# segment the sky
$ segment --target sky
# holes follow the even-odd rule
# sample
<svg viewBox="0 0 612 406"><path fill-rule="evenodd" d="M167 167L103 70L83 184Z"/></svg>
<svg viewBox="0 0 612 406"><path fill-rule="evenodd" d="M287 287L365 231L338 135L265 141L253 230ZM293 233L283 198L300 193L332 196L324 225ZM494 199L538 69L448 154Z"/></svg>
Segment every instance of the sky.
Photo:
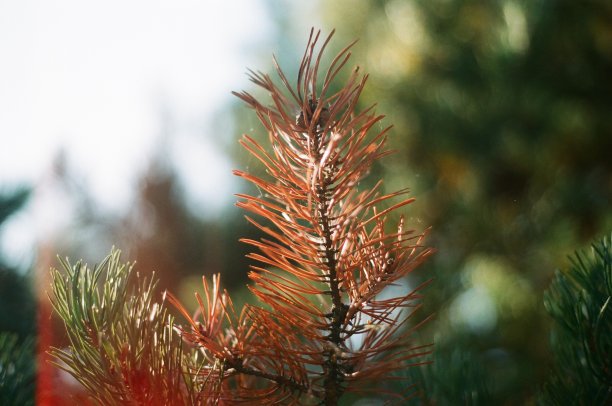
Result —
<svg viewBox="0 0 612 406"><path fill-rule="evenodd" d="M0 191L22 183L35 186L35 194L26 211L11 221L1 235L0 249L17 250L61 227L68 219L69 213L61 213L61 207L66 207L48 182L53 162L60 150L102 210L124 211L133 197L137 178L144 173L159 142L171 132L173 136L164 145L187 184L192 200L216 209L232 198L231 163L217 152L211 129L215 116L231 99L230 91L247 87L246 68L253 65L254 47L259 47L271 34L270 20L262 0L199 1L193 0L142 0L93 2L78 0L22 0L0 1Z"/></svg>

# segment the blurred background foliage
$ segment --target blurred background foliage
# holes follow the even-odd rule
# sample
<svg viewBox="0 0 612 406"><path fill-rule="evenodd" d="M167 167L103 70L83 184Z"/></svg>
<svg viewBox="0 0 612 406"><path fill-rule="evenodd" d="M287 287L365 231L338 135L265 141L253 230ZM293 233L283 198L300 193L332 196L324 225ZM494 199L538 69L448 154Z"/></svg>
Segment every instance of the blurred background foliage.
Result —
<svg viewBox="0 0 612 406"><path fill-rule="evenodd" d="M389 143L398 152L374 168L370 181L383 177L389 191L409 186L417 201L406 209L407 223L419 231L432 226L428 243L438 251L416 277L435 279L426 294L424 314L436 314L423 333L423 341L435 341L435 365L413 376L424 381L424 396L437 404L522 404L535 401L537 392L547 379L551 361L549 342L551 320L544 310L543 295L556 269L567 267L567 255L612 229L612 119L612 3L604 1L565 1L385 0L362 2L339 0L306 6L279 0L269 0L268 5L275 36L260 50L261 58L248 67L271 73L271 52L275 53L289 77L293 77L311 24L337 33L331 47L339 49L357 37L352 64L359 64L370 77L361 101L361 108L377 103L377 112L387 116L383 125L394 124ZM50 268L45 260L58 253L94 263L103 257L112 243L122 249L139 271L155 270L161 279L160 289L171 289L187 303L193 303L193 291L201 288L200 276L222 271L224 283L239 304L246 299L247 247L237 241L240 237L257 238L258 234L233 206L214 214L194 210L162 144L138 183L138 195L125 215L101 214L65 158L59 155L53 183L71 198L76 216L66 232L42 246L38 261L42 270ZM265 137L254 115L237 102L220 111L216 126L216 142L241 169L256 171L256 163L236 146L240 132ZM31 297L24 277L6 270L0 259L2 278L0 304L1 329L25 336L32 333L33 310L10 296ZM27 194L3 197L1 215L17 209ZM13 312L24 312L21 322L9 315Z"/></svg>
<svg viewBox="0 0 612 406"><path fill-rule="evenodd" d="M0 405L34 405L36 360L35 353L36 317L36 306L31 273L11 263L0 253ZM0 190L0 233L4 223L24 206L31 192L25 187Z"/></svg>
<svg viewBox="0 0 612 406"><path fill-rule="evenodd" d="M26 269L22 269L9 261L0 253L0 310L0 332L15 333L21 340L35 333L36 326L34 298L32 290L30 276ZM0 233L2 230L3 224L23 207L29 197L30 191L25 188L10 189L0 190Z"/></svg>

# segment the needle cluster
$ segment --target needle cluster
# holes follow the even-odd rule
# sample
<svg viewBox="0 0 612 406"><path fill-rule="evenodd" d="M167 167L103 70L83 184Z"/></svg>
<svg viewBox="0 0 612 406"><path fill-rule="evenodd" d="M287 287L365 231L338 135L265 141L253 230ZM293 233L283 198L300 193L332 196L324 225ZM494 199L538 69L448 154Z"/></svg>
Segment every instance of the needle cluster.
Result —
<svg viewBox="0 0 612 406"><path fill-rule="evenodd" d="M72 375L86 390L95 403L101 405L166 405L197 404L198 384L188 370L192 360L197 360L197 354L184 352L180 337L174 330L174 320L164 305L155 301L155 285L154 276L146 278L132 272L132 264L122 264L119 251L114 248L110 255L98 265L92 268L80 261L74 264L66 260L61 261L63 270L52 269L53 308L65 324L70 345L65 348L52 348L51 353L54 357L56 366Z"/></svg>

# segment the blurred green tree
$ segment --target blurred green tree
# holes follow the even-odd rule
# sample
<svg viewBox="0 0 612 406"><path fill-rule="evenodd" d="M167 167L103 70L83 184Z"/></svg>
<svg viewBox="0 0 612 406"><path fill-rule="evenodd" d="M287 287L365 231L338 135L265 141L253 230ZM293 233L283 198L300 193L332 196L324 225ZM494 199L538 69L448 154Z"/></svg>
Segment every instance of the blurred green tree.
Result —
<svg viewBox="0 0 612 406"><path fill-rule="evenodd" d="M10 264L6 257L0 251L0 310L0 332L9 332L17 334L20 338L24 338L35 333L36 326L35 315L35 305L27 273L20 269L16 269L14 265ZM27 200L29 192L26 188L13 191L7 191L0 193L0 229L10 217L21 209Z"/></svg>
<svg viewBox="0 0 612 406"><path fill-rule="evenodd" d="M35 352L34 337L36 333L36 307L28 276L26 272L11 265L0 251L0 405L33 405L35 396ZM9 191L0 192L0 229L10 216L19 211L28 199L29 191L26 187Z"/></svg>

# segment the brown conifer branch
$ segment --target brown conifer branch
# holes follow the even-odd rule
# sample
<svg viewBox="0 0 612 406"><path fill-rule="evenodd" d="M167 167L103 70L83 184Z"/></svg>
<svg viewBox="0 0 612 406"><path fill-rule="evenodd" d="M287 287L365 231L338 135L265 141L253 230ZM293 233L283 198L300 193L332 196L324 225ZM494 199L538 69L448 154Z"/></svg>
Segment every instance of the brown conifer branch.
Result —
<svg viewBox="0 0 612 406"><path fill-rule="evenodd" d="M356 113L357 102L368 77L354 68L343 87L332 93L333 83L350 58L351 43L333 59L324 75L318 73L324 61L322 55L334 32L318 44L321 34L312 30L294 88L274 59L280 82L278 87L267 74L249 71L251 82L269 92L271 104L266 106L247 92L234 93L254 110L267 130L271 148L264 148L255 138L245 135L240 143L264 166L265 174L257 175L239 171L234 173L253 184L261 191L260 197L240 193L237 205L250 213L245 218L267 236L258 240L242 239L258 250L247 256L262 265L251 267L249 288L263 306L248 306L236 319L228 297L218 289L218 278L205 288L205 300L200 299L200 323L183 311L191 326L182 336L199 346L209 363L202 371L206 383L204 391L220 401L262 404L267 402L300 403L307 395L326 405L336 405L345 391L360 391L365 381L390 377L391 373L410 363L417 364L430 347L411 344L409 339L418 326L408 326L424 284L399 297L384 299L378 297L384 289L413 271L432 251L421 247L422 237L405 230L402 218L395 232L387 232L387 215L413 202L403 191L381 194L381 180L369 190L359 191L359 185L375 161L389 154L385 147L389 127L378 130L382 116L373 114L373 106Z"/></svg>

